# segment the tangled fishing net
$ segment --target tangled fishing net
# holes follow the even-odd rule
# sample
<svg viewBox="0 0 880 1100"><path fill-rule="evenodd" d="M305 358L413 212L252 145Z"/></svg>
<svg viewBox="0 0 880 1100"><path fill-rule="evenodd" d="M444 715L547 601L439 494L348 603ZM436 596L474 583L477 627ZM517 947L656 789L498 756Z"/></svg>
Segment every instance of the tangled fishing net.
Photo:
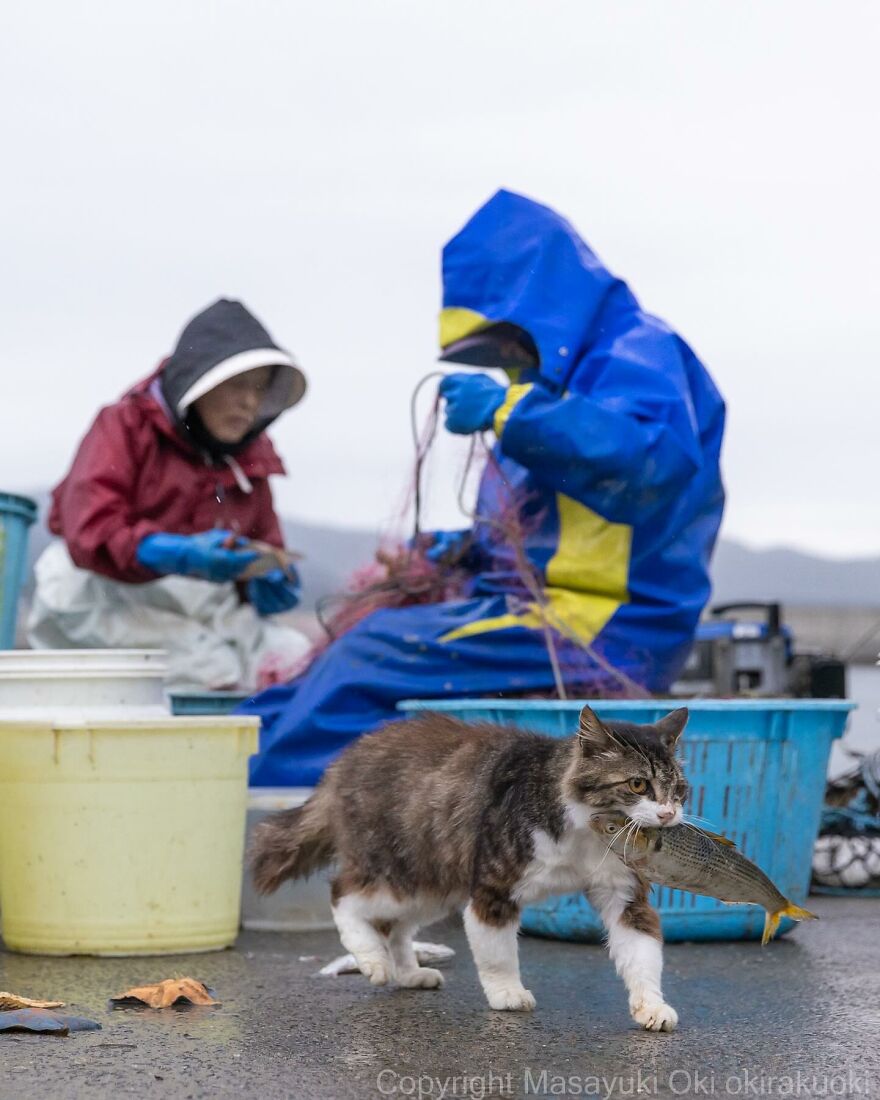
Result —
<svg viewBox="0 0 880 1100"><path fill-rule="evenodd" d="M320 601L316 612L327 637L317 648L318 653L331 642L353 628L367 616L378 610L441 602L464 596L468 575L467 571L453 563L435 562L426 557L428 538L422 535L412 547L399 542L378 549L374 561L355 571L345 592Z"/></svg>
<svg viewBox="0 0 880 1100"><path fill-rule="evenodd" d="M646 692L593 648L564 629L550 614L542 576L527 554L527 540L532 527L538 529L544 517L511 489L491 448L480 434L472 436L458 491L458 506L471 523L480 522L484 540L504 547L512 557L516 583L510 598L538 612L555 688L529 694L530 698L567 698L566 686L581 696L644 697ZM427 556L434 537L421 531L423 468L438 428L439 395L435 394L429 416L421 430L417 424L416 403L421 387L437 374L428 374L414 390L411 406L411 422L415 453L415 469L401 512L413 511L413 536L408 542L390 541L379 548L374 561L356 570L344 592L320 600L316 611L326 636L312 648L294 674L300 675L336 640L376 611L454 600L468 595L473 573L469 570L466 551L434 561ZM507 488L508 499L498 513L490 517L474 515L463 502L466 483L478 457L491 466L497 479Z"/></svg>

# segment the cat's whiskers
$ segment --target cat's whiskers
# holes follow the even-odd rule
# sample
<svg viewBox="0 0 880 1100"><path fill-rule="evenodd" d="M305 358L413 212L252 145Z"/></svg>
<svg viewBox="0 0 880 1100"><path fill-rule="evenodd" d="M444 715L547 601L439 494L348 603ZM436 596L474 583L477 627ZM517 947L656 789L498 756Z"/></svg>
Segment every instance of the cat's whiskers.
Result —
<svg viewBox="0 0 880 1100"><path fill-rule="evenodd" d="M686 821L682 820L681 824L686 827L690 829L699 835L704 836L706 835L706 831L691 822Z"/></svg>
<svg viewBox="0 0 880 1100"><path fill-rule="evenodd" d="M634 829L636 833L640 825L634 819L630 819L630 824L625 832L623 857L625 864L626 862L627 846L633 837Z"/></svg>
<svg viewBox="0 0 880 1100"><path fill-rule="evenodd" d="M595 869L597 871L601 868L614 845L620 834L616 832L613 836L609 844L608 844L602 857ZM625 834L635 822L630 819L623 830Z"/></svg>
<svg viewBox="0 0 880 1100"><path fill-rule="evenodd" d="M612 849L614 841L614 838L607 846L600 860L596 866L595 870L598 871L602 866L607 858L608 855Z"/></svg>

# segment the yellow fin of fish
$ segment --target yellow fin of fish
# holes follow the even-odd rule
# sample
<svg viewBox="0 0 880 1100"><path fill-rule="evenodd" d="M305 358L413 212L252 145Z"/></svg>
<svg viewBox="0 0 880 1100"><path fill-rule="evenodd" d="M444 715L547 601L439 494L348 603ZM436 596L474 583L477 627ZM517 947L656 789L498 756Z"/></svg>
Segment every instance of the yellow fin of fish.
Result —
<svg viewBox="0 0 880 1100"><path fill-rule="evenodd" d="M772 913L768 911L765 918L765 925L762 940L762 945L766 945L774 936L783 917L787 917L797 921L812 919L818 919L817 915L788 901L784 907Z"/></svg>
<svg viewBox="0 0 880 1100"><path fill-rule="evenodd" d="M728 847L736 848L736 843L728 837L716 833L710 832L706 830L702 830L706 836L716 842Z"/></svg>

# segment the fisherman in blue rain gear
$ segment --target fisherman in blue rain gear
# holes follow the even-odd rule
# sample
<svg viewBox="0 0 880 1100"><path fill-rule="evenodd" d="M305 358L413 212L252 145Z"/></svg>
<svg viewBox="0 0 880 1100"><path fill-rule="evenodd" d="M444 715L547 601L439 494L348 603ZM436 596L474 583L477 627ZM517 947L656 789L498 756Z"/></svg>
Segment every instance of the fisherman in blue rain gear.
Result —
<svg viewBox="0 0 880 1100"><path fill-rule="evenodd" d="M610 274L567 221L545 206L508 191L498 191L443 249L442 359L470 369L449 374L441 383L446 428L458 434L493 433L495 446L482 478L472 530L434 533L428 555L466 565L471 577L466 597L441 603L375 611L330 646L301 678L258 695L242 709L263 718L262 742L251 779L258 786L313 785L336 755L358 736L395 716L402 699L551 693L556 679L546 638L549 632L559 672L572 693L593 696L665 691L681 669L710 590L708 568L724 505L719 459L725 406L710 376L687 344L664 323L643 311L625 283ZM479 369L505 367L506 386ZM523 582L523 553L540 589ZM509 536L511 513L521 545Z"/></svg>

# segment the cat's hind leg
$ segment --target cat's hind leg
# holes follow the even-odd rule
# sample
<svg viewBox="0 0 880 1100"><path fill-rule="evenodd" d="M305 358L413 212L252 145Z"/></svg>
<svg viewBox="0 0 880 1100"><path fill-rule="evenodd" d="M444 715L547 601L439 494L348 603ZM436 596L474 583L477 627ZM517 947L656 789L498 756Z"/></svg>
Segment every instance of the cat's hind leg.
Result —
<svg viewBox="0 0 880 1100"><path fill-rule="evenodd" d="M440 971L432 968L420 966L413 945L413 938L418 928L418 924L402 919L391 925L387 935L388 945L395 971L395 978L400 987L409 988L434 989L442 987L444 979Z"/></svg>
<svg viewBox="0 0 880 1100"><path fill-rule="evenodd" d="M389 948L389 938L379 929L387 918L383 915L381 901L374 893L361 890L334 896L332 912L343 946L354 956L360 970L375 986L387 985L395 976L394 964Z"/></svg>
<svg viewBox="0 0 880 1100"><path fill-rule="evenodd" d="M519 909L515 904L506 899L488 899L481 896L471 899L464 912L464 925L481 984L491 1008L498 1010L529 1011L535 1009L535 998L522 984L519 967L518 952Z"/></svg>

